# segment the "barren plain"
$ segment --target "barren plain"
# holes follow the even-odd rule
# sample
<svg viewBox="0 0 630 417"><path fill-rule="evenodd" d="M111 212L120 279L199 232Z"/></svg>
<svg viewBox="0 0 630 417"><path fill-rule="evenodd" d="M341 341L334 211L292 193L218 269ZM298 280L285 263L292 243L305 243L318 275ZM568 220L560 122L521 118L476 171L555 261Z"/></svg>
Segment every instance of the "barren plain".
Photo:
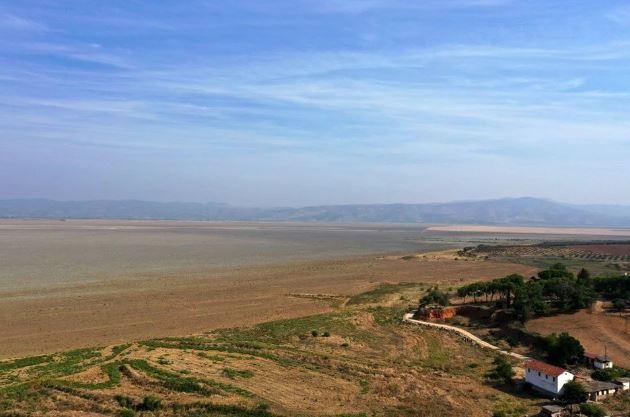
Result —
<svg viewBox="0 0 630 417"><path fill-rule="evenodd" d="M184 335L216 328L254 324L275 319L300 316L331 310L331 304L314 295L350 296L370 289L384 282L458 283L474 279L499 277L514 272L530 273L531 267L502 263L455 260L431 260L412 262L375 255L382 252L421 252L447 247L446 243L422 241L420 227L398 226L361 226L294 224L261 224L182 222L32 221L3 221L0 225L0 331L3 335L0 354L3 358L167 336Z"/></svg>

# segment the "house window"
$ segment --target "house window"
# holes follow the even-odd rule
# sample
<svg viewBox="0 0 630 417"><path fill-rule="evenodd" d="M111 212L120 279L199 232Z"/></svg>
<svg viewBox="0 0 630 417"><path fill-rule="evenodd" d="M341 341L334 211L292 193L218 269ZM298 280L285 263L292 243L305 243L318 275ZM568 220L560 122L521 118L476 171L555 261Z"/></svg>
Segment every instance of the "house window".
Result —
<svg viewBox="0 0 630 417"><path fill-rule="evenodd" d="M556 382L556 377L554 377L552 378L553 382Z"/></svg>
<svg viewBox="0 0 630 417"><path fill-rule="evenodd" d="M541 377L541 372L538 372L538 376Z"/></svg>

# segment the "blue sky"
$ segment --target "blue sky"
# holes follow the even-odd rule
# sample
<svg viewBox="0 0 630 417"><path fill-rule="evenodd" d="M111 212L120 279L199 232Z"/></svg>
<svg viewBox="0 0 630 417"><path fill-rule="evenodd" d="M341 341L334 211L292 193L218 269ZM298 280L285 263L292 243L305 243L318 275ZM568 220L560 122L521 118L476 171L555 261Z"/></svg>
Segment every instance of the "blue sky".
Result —
<svg viewBox="0 0 630 417"><path fill-rule="evenodd" d="M0 6L0 198L119 199L218 201L247 205L305 205L338 203L425 202L530 195L571 202L630 203L630 4L622 1L486 0L386 0L115 1L56 1L2 0Z"/></svg>

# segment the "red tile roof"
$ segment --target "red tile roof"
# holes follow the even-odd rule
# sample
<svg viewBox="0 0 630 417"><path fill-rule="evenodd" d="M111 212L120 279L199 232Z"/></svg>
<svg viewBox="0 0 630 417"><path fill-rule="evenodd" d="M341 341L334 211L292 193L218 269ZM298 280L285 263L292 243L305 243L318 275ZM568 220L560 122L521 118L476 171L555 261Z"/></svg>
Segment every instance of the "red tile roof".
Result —
<svg viewBox="0 0 630 417"><path fill-rule="evenodd" d="M565 369L558 367L536 360L530 360L525 363L526 368L527 367L546 374L550 376L554 376L556 377L567 371Z"/></svg>

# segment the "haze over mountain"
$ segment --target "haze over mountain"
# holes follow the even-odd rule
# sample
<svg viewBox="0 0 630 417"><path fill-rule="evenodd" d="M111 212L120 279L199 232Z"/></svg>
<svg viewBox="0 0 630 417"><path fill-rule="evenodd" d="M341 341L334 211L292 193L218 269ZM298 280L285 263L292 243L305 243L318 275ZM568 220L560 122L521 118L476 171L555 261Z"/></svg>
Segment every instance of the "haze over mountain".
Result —
<svg viewBox="0 0 630 417"><path fill-rule="evenodd" d="M488 200L414 204L378 204L314 206L294 208L287 207L262 208L233 206L228 204L216 203L157 202L130 200L62 201L43 199L0 200L0 217L7 218L143 219L200 220L268 221L370 222L399 223L511 224L516 225L605 226L630 227L630 207L598 205L571 205L538 198L525 197Z"/></svg>

